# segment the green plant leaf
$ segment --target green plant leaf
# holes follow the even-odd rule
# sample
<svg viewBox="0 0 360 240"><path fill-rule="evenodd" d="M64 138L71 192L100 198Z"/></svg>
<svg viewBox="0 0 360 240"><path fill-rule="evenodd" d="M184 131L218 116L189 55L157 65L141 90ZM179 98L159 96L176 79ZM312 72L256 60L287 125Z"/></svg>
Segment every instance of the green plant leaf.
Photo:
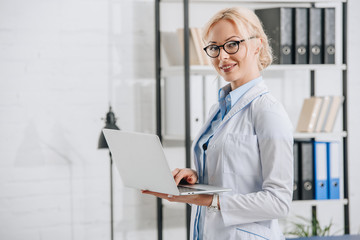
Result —
<svg viewBox="0 0 360 240"><path fill-rule="evenodd" d="M286 234L290 234L299 237L321 236L328 236L330 235L330 231L333 225L332 221L332 219L328 225L326 225L322 228L319 222L316 218L312 218L311 220L301 216L296 216L296 217L299 221L299 222L291 221L290 221L293 226L292 230L291 231L286 233Z"/></svg>

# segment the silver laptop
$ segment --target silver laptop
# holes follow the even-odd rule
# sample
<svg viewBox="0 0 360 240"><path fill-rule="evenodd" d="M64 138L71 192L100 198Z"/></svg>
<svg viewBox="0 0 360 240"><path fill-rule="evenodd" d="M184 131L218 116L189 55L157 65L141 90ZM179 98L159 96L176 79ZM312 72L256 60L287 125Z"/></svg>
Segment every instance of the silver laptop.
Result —
<svg viewBox="0 0 360 240"><path fill-rule="evenodd" d="M181 185L177 186L170 170L161 144L157 135L122 131L118 130L103 129L103 132L114 160L114 162L119 172L125 186L138 189L147 190L174 195L204 194L231 191L231 189L207 185L202 184L186 185Z"/></svg>

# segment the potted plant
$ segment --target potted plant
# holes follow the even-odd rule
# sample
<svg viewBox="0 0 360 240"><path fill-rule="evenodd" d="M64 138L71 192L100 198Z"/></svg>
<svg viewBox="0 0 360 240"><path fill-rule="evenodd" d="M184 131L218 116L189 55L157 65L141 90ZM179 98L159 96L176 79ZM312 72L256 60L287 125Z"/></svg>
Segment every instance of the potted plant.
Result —
<svg viewBox="0 0 360 240"><path fill-rule="evenodd" d="M293 226L292 230L285 234L300 237L321 236L329 236L330 234L330 230L333 225L332 221L331 220L329 224L322 227L316 217L314 217L310 220L304 217L300 216L296 216L296 217L299 221L293 222L295 221L291 221L291 222Z"/></svg>

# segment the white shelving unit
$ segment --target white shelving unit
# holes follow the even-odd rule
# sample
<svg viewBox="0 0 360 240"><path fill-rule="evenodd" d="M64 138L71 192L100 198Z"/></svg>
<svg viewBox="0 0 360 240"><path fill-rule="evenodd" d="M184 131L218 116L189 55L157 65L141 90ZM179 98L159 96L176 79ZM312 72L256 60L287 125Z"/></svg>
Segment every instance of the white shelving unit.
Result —
<svg viewBox="0 0 360 240"><path fill-rule="evenodd" d="M348 205L348 199L337 199L333 200L301 200L293 201L292 203L293 207L297 207L298 206L300 207L304 205L317 206L318 206L324 203L324 202L329 203L339 203L344 205Z"/></svg>
<svg viewBox="0 0 360 240"><path fill-rule="evenodd" d="M312 64L297 64L287 65L283 64L285 65L272 65L267 68L268 69L263 70L264 72L273 71L299 70L309 71L326 70L347 70L347 66L344 64L337 65L333 64L316 64L318 65ZM210 66L201 65L197 66L190 66L190 74L193 75L206 75L217 74L215 70ZM167 67L162 70L161 76L164 78L182 75L184 74L184 67L182 66L170 66L172 67Z"/></svg>
<svg viewBox="0 0 360 240"><path fill-rule="evenodd" d="M306 138L306 139L313 138L319 141L324 140L338 140L339 138L343 138L347 137L347 133L346 131L342 131L343 132L320 133L308 133L296 132L294 133L294 137L295 139L299 139Z"/></svg>
<svg viewBox="0 0 360 240"><path fill-rule="evenodd" d="M341 131L329 133L294 133L294 139L313 139L322 141L341 140L343 143L343 185L342 194L343 198L338 200L301 200L293 201L293 207L300 207L306 205L315 208L325 203L336 203L344 205L344 232L349 234L349 215L347 154L347 139L348 135L347 130L347 80L346 29L347 0L254 0L227 0L223 1L217 0L163 0L162 2L168 4L183 4L184 15L185 43L185 57L183 66L178 66L162 67L160 60L160 46L159 42L160 36L160 21L157 25L157 78L158 86L157 84L158 97L157 101L158 113L157 117L158 123L158 133L165 141L185 142L185 147L187 151L186 161L189 162L189 147L191 144L191 137L189 132L179 135L162 135L162 122L164 118L161 114L161 101L163 86L167 78L174 77L184 77L185 93L185 129L189 128L190 124L190 105L186 98L189 96L189 85L190 76L197 75L203 76L210 75L217 75L216 71L210 66L189 66L189 42L187 33L189 26L189 8L192 4L204 6L204 4L224 4L239 5L253 9L267 7L334 7L336 20L336 47L337 51L336 55L335 64L319 64L315 65L307 64L272 65L263 71L265 72L274 71L302 71L309 72L310 76L310 95L315 95L315 72L319 71L334 70L342 72L342 80L343 94L345 98L343 105L343 114L342 118L343 126ZM160 13L160 1L156 1L158 14ZM175 28L180 26L174 26Z"/></svg>

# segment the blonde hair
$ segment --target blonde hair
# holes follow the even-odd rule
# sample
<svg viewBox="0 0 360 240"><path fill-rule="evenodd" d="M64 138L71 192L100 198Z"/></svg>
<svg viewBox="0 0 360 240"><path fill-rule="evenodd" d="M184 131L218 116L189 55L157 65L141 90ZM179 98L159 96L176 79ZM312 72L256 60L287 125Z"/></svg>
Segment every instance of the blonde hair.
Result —
<svg viewBox="0 0 360 240"><path fill-rule="evenodd" d="M209 34L209 32L214 24L223 19L231 21L237 26L239 30L242 34L244 38L256 37L262 39L262 46L260 49L258 57L258 66L259 70L263 70L270 65L273 59L272 54L272 50L269 44L268 39L263 29L262 24L254 12L246 8L240 7L234 7L232 8L228 8L221 10L213 16L203 28L203 40L206 41Z"/></svg>

